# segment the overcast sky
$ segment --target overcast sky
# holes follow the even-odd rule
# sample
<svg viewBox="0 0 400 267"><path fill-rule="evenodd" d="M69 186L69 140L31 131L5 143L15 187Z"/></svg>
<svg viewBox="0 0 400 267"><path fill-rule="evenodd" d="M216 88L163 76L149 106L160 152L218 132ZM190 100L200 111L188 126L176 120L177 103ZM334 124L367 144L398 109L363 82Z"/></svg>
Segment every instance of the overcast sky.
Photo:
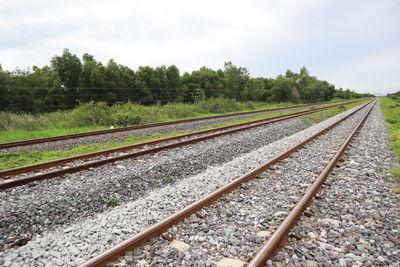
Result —
<svg viewBox="0 0 400 267"><path fill-rule="evenodd" d="M104 63L113 58L116 62L135 69L142 65L157 66L175 64L182 72L195 70L205 66L215 69L222 68L225 61L231 61L236 65L248 68L252 77L275 77L289 69L297 72L304 64L311 73L340 87L353 89L357 91L384 94L400 90L400 0L350 0L236 1L203 0L199 1L150 1L98 0L94 1L0 0L0 64L6 69L23 68L48 65L52 56L61 55L64 47L81 57L85 51Z"/></svg>

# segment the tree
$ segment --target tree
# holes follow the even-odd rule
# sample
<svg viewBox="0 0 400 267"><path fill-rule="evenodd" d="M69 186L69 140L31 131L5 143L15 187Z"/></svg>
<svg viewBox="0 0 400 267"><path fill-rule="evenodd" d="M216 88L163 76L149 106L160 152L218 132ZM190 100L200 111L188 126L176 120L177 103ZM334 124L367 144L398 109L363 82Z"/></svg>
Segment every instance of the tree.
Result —
<svg viewBox="0 0 400 267"><path fill-rule="evenodd" d="M286 72L285 77L291 79L296 80L294 81L298 81L300 75L296 73L295 73L289 69Z"/></svg>
<svg viewBox="0 0 400 267"><path fill-rule="evenodd" d="M291 79L285 78L281 75L279 75L275 80L271 89L271 97L273 101L290 101L291 99L292 90L296 87L297 83L293 80Z"/></svg>
<svg viewBox="0 0 400 267"><path fill-rule="evenodd" d="M79 58L75 55L70 53L68 49L64 49L62 56L54 56L51 61L51 68L57 72L65 89L67 97L67 106L75 106L77 103L76 99L77 91L76 89L79 84L79 81L82 70L82 64Z"/></svg>
<svg viewBox="0 0 400 267"><path fill-rule="evenodd" d="M104 88L105 86L106 75L105 74L105 69L103 65L99 62L95 60L93 56L86 53L83 56L83 60L82 71L80 77L80 87L91 88Z"/></svg>
<svg viewBox="0 0 400 267"><path fill-rule="evenodd" d="M249 71L245 68L241 67L237 67L229 61L224 63L224 71L227 89L227 96L236 100L237 100L241 92L244 88L249 78Z"/></svg>
<svg viewBox="0 0 400 267"><path fill-rule="evenodd" d="M57 73L48 66L41 68L34 66L32 67L33 72L29 74L26 78L26 84L29 84L30 92L32 95L32 110L37 112L45 110L46 111L50 111L55 110L61 108L69 108L66 102L67 98L64 93L61 80Z"/></svg>
<svg viewBox="0 0 400 267"><path fill-rule="evenodd" d="M9 82L9 73L8 71L4 71L1 64L0 65L0 110L4 110L8 108L12 105L12 102L10 100L8 84Z"/></svg>
<svg viewBox="0 0 400 267"><path fill-rule="evenodd" d="M170 100L179 102L183 101L184 93L181 89L180 91L181 82L179 69L174 65L172 65L167 68L166 72L168 81L168 86L170 94Z"/></svg>
<svg viewBox="0 0 400 267"><path fill-rule="evenodd" d="M79 84L80 75L82 71L82 63L76 55L70 53L68 49L64 49L63 56L54 56L51 61L51 65L52 69L56 71L60 77L63 84L66 88L71 89L76 88Z"/></svg>
<svg viewBox="0 0 400 267"><path fill-rule="evenodd" d="M241 100L261 101L265 100L264 91L264 79L262 78L250 78L246 84L245 89L241 92L240 99Z"/></svg>
<svg viewBox="0 0 400 267"><path fill-rule="evenodd" d="M105 69L102 63L96 61L92 55L85 53L82 58L83 58L82 72L81 72L78 92L79 94L79 99L82 101L87 102L91 100L102 101L109 101L111 102L115 99L106 99L107 95L103 90L106 86L106 76Z"/></svg>
<svg viewBox="0 0 400 267"><path fill-rule="evenodd" d="M168 82L167 67L164 65L161 66L156 68L155 71L156 76L158 81L159 81L159 85L155 88L152 90L155 95L157 95L158 101L159 99L161 103L166 103L171 100L172 96L170 94L169 85L168 87Z"/></svg>

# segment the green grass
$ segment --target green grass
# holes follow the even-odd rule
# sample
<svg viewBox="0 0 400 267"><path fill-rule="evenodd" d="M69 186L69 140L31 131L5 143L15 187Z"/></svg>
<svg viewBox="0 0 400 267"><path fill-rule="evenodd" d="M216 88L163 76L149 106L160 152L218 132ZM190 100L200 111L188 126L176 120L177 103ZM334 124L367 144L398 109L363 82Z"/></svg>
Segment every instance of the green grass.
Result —
<svg viewBox="0 0 400 267"><path fill-rule="evenodd" d="M176 131L166 134L158 134L135 136L136 135L131 136L122 142L108 142L100 144L92 144L79 146L69 150L62 150L40 151L35 150L31 151L26 151L15 153L6 153L0 155L0 170L2 170L44 162L62 158L75 156L117 147L136 144L157 139L175 136L193 132L195 131ZM212 129L224 126L245 122L247 122L270 117L298 112L304 110L316 109L314 107L293 111L289 111L259 115L248 118L231 120L226 122L213 124L212 126L200 129L198 130L203 130ZM353 107L358 103L346 105L345 108L333 108L332 111L323 111L321 117L328 118ZM319 116L317 115L307 115L310 116Z"/></svg>
<svg viewBox="0 0 400 267"><path fill-rule="evenodd" d="M70 134L86 132L100 130L104 130L105 128L104 126L78 127L60 128L55 125L45 129L29 131L27 130L23 130L1 131L0 134L0 143L4 143L22 140L35 139L39 138L57 136Z"/></svg>
<svg viewBox="0 0 400 267"><path fill-rule="evenodd" d="M381 98L380 100L381 108L383 115L385 119L388 123L388 129L391 136L390 145L392 149L397 157L400 164L400 99ZM395 181L400 182L400 168L396 168L391 170L391 172ZM400 193L400 187L395 189L396 193Z"/></svg>

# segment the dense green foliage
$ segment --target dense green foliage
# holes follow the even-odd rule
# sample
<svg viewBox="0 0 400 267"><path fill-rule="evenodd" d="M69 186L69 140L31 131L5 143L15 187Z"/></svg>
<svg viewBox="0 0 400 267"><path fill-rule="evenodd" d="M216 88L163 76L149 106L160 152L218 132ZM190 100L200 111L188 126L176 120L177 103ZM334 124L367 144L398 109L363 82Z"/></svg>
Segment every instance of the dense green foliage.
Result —
<svg viewBox="0 0 400 267"><path fill-rule="evenodd" d="M85 53L81 59L66 48L61 56L54 56L50 62L50 66L39 67L33 66L32 69L24 70L17 69L13 71L3 70L0 64L0 110L17 111L43 112L69 109L91 101L104 102L108 105L130 102L148 105L157 103L180 102L189 103L210 98L223 97L243 101L282 101L307 102L328 101L335 96L346 99L362 96L349 90L340 90L336 91L334 85L310 75L305 66L301 69L299 74L288 70L285 75L280 75L276 79L264 78L251 78L248 70L243 67L238 67L230 62L226 62L223 69L214 70L204 67L192 72L181 75L179 69L173 65L153 68L149 66L141 66L135 71L126 66L118 64L112 59L105 64L95 60L93 56Z"/></svg>

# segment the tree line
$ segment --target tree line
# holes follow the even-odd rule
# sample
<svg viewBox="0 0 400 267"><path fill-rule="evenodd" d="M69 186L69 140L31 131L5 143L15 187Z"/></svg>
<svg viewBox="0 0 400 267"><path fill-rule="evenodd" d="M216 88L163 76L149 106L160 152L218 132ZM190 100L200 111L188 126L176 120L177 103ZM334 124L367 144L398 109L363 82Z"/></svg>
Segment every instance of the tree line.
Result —
<svg viewBox="0 0 400 267"><path fill-rule="evenodd" d="M330 101L334 96L346 99L367 96L350 90L336 89L334 85L310 75L309 71L303 66L298 74L288 69L285 75L280 75L274 79L270 78L252 78L247 68L236 66L230 62L225 62L223 69L214 70L206 67L201 68L190 73L186 72L181 75L179 69L174 65L153 68L149 66L141 66L135 71L128 67L117 63L111 59L105 64L98 61L91 55L86 53L80 58L65 48L63 54L54 56L50 61L50 65L40 68L36 66L26 70L16 69L12 71L3 70L0 63L0 110L41 112L72 108L89 101L103 101L111 105L117 103L133 102L147 105L157 103L164 104L168 102L184 102L188 103L203 99L220 97L229 98L241 101L263 101L278 102L282 101L307 102Z"/></svg>

